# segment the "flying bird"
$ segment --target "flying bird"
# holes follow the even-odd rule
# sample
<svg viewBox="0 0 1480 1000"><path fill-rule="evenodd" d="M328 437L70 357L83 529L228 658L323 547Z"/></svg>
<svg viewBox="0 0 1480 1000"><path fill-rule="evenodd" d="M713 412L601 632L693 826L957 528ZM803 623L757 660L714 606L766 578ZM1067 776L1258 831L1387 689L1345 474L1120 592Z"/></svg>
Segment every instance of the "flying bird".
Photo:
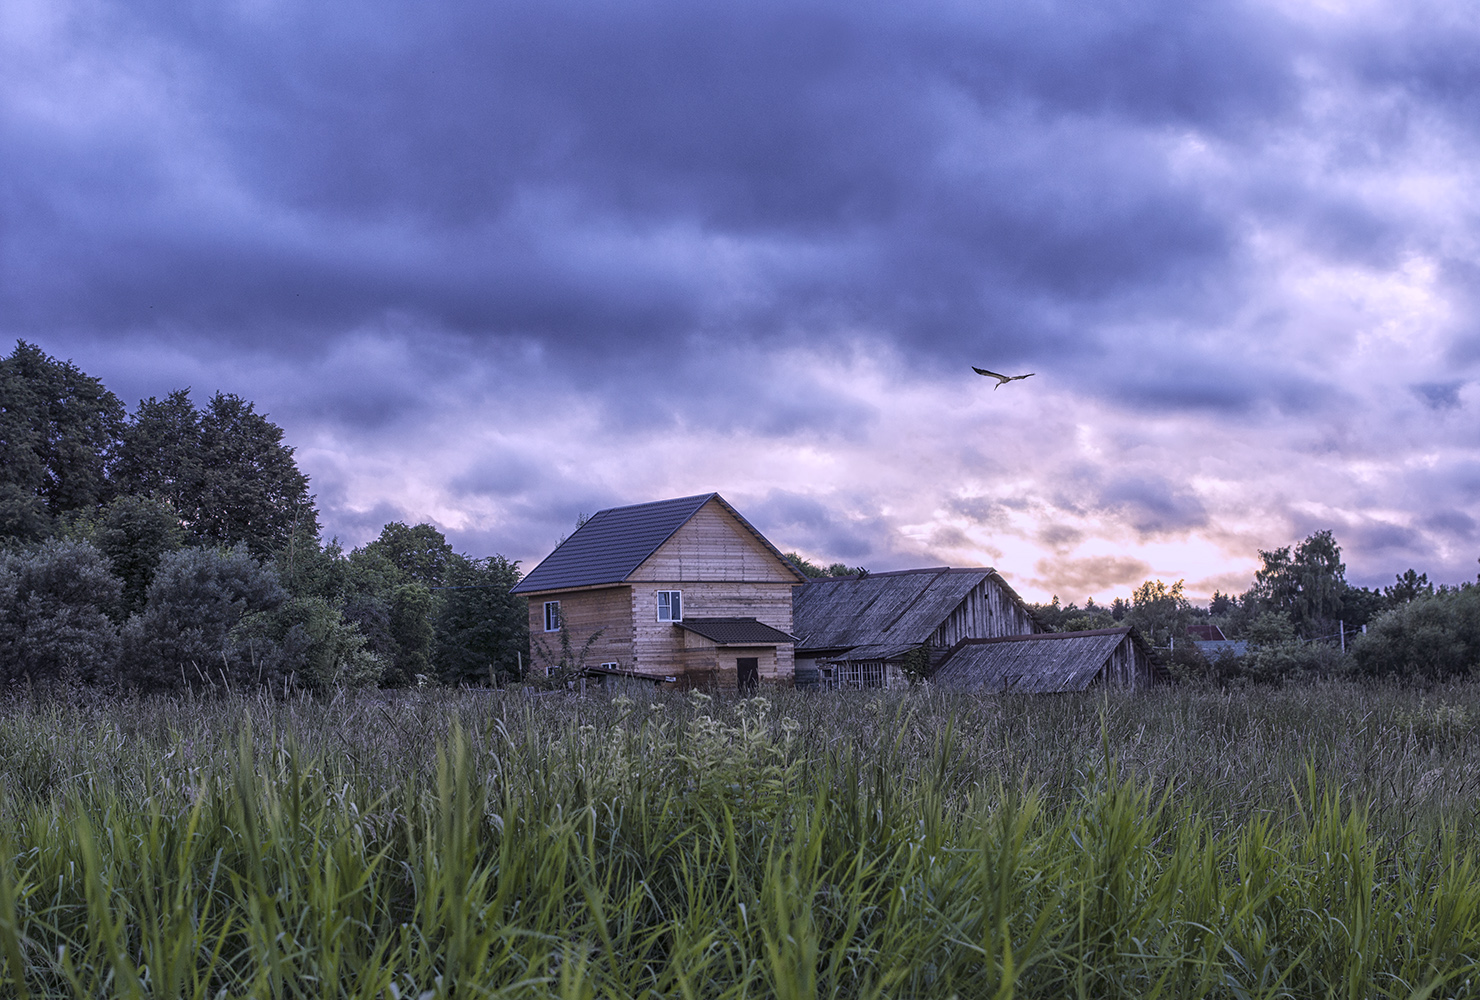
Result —
<svg viewBox="0 0 1480 1000"><path fill-rule="evenodd" d="M1022 375L1009 376L972 366L974 371L983 376L991 377L997 379L998 383L994 386L994 390L1011 381L1025 379L1032 376L1037 373L1030 373Z"/></svg>

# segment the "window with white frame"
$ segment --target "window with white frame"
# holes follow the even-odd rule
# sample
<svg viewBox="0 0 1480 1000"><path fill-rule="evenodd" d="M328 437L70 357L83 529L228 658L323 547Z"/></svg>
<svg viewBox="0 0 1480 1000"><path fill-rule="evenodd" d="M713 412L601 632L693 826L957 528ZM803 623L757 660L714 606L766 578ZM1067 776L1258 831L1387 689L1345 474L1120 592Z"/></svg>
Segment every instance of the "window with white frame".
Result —
<svg viewBox="0 0 1480 1000"><path fill-rule="evenodd" d="M681 591L657 591L657 621L668 621L677 622L682 620L682 604Z"/></svg>
<svg viewBox="0 0 1480 1000"><path fill-rule="evenodd" d="M560 631L561 625L560 601L550 601L543 604L544 616L544 631L549 632Z"/></svg>

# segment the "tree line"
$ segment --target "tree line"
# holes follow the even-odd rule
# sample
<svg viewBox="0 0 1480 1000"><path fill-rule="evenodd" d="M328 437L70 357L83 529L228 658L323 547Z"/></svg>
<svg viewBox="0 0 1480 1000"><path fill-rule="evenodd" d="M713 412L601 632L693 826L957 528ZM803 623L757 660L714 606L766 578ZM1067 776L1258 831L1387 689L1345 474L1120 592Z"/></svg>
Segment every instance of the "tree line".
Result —
<svg viewBox="0 0 1480 1000"><path fill-rule="evenodd" d="M341 685L488 684L517 675L528 656L526 603L508 592L520 577L517 562L458 554L433 525L386 524L377 540L347 552L334 540L322 544L316 501L279 428L242 398L220 392L198 407L186 389L141 401L132 413L99 380L23 341L0 364L0 684L78 683L145 692L257 687L322 689Z"/></svg>
<svg viewBox="0 0 1480 1000"><path fill-rule="evenodd" d="M1108 607L1088 600L1083 607L1053 601L1032 606L1036 617L1049 631L1069 631L1132 625L1156 648L1177 678L1211 678L1221 682L1275 683L1335 676L1392 677L1420 681L1438 681L1480 673L1480 584L1437 585L1411 567L1383 588L1366 588L1347 582L1339 544L1331 530L1321 530L1292 545L1258 553L1260 561L1252 587L1236 595L1215 592L1207 608L1193 605L1184 595L1182 580L1170 585L1156 579L1143 582L1128 599L1116 598ZM1214 625L1232 644L1207 645L1196 627Z"/></svg>

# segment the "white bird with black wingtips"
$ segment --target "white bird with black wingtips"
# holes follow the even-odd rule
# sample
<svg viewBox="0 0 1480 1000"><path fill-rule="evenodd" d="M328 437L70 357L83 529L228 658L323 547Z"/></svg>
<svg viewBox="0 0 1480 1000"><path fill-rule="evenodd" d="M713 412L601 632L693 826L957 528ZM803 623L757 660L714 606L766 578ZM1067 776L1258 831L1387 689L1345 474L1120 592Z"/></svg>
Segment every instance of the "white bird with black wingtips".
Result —
<svg viewBox="0 0 1480 1000"><path fill-rule="evenodd" d="M1037 373L1030 373L1022 375L1008 376L973 366L974 371L983 376L995 378L998 382L993 391L1012 381L1024 379L1031 377Z"/></svg>

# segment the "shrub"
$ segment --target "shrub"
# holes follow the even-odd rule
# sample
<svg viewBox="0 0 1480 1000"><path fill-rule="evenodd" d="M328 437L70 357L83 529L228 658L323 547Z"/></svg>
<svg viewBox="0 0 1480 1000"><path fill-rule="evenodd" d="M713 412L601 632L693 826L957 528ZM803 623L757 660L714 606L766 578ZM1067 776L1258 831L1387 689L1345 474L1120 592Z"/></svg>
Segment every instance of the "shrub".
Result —
<svg viewBox="0 0 1480 1000"><path fill-rule="evenodd" d="M85 542L52 539L30 553L0 553L0 677L7 683L73 681L103 683L112 680L120 652L118 629L109 614L116 611L123 585L111 572L107 561L97 549Z"/></svg>
<svg viewBox="0 0 1480 1000"><path fill-rule="evenodd" d="M1480 587L1472 586L1418 597L1377 617L1369 626L1368 632L1354 643L1353 656L1359 670L1368 675L1437 680L1472 674L1480 662Z"/></svg>
<svg viewBox="0 0 1480 1000"><path fill-rule="evenodd" d="M248 614L272 611L284 603L288 595L273 572L252 557L242 545L233 549L187 548L163 556L148 591L144 612L130 619L126 631L125 678L130 685L142 691L170 691L188 687L252 686L258 682L253 661L232 659L226 647L229 633Z"/></svg>
<svg viewBox="0 0 1480 1000"><path fill-rule="evenodd" d="M366 640L352 622L345 621L340 610L321 597L291 598L273 610L248 613L227 635L226 660L245 667L258 684L278 685L279 681L320 691L336 688L372 685L378 682L384 670L384 662L366 647Z"/></svg>

